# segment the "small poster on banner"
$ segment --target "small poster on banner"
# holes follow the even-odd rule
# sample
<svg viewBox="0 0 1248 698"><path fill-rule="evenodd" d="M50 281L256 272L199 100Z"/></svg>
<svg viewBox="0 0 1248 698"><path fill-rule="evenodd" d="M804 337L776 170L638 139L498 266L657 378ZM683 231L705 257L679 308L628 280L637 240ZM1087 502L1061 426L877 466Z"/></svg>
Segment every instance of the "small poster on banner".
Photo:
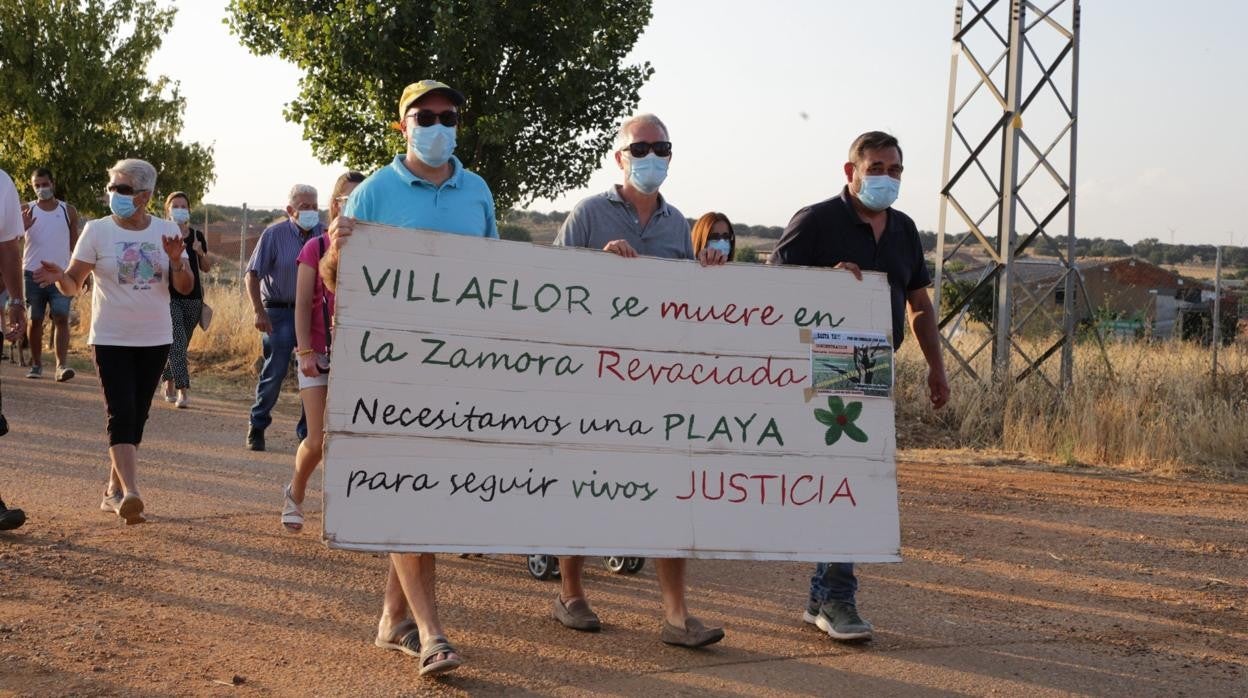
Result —
<svg viewBox="0 0 1248 698"><path fill-rule="evenodd" d="M893 347L887 336L877 332L814 330L811 336L811 386L817 393L890 398L894 379Z"/></svg>

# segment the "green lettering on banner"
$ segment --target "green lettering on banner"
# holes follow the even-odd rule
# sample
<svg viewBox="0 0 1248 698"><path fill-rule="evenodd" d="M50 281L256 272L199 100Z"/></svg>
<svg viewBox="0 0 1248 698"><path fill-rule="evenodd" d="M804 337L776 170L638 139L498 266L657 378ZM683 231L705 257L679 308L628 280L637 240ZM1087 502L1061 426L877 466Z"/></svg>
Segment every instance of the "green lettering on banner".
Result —
<svg viewBox="0 0 1248 698"><path fill-rule="evenodd" d="M558 305L562 297L562 292L557 285L546 283L540 287L534 296L534 306L539 312L546 313ZM554 301L544 307L542 303L542 294L547 288L553 289L556 295Z"/></svg>
<svg viewBox="0 0 1248 698"><path fill-rule="evenodd" d="M443 349L448 343L444 340L433 338L426 338L421 341L432 346L420 363L455 368L503 370L524 374L536 365L538 375L544 375L547 371L548 365L553 364L552 370L555 376L574 375L583 368L584 363L575 363L571 356L535 354L526 351L515 355L504 352L478 352L474 357L463 347L456 348L448 355L444 355Z"/></svg>
<svg viewBox="0 0 1248 698"><path fill-rule="evenodd" d="M817 310L813 311L813 315L808 315L811 311L804 307L798 307L794 314L794 323L800 327L810 327L808 326L834 328L839 326L846 320L843 316L834 322L832 320L833 314Z"/></svg>
<svg viewBox="0 0 1248 698"><path fill-rule="evenodd" d="M770 438L776 441L778 445L783 446L784 442L774 418L770 418L756 445L761 446L764 441Z"/></svg>
<svg viewBox="0 0 1248 698"><path fill-rule="evenodd" d="M403 352L396 355L394 344L389 342L383 343L374 351L370 355L368 347L371 331L365 330L360 347L360 352L361 360L365 362L371 362L382 364L401 360L407 356L409 352Z"/></svg>
<svg viewBox="0 0 1248 698"><path fill-rule="evenodd" d="M440 273L435 273L434 276L433 286L431 296L432 303L443 303L450 302L450 298L438 297L438 289L440 281Z"/></svg>
<svg viewBox="0 0 1248 698"><path fill-rule="evenodd" d="M388 268L374 286L370 270L365 264L361 266L366 282L368 288L371 295L376 296L380 291L386 282L392 270Z"/></svg>
<svg viewBox="0 0 1248 698"><path fill-rule="evenodd" d="M480 285L475 275L466 286L456 301L456 307L468 299L475 299L481 310L483 310L487 307L481 294Z"/></svg>

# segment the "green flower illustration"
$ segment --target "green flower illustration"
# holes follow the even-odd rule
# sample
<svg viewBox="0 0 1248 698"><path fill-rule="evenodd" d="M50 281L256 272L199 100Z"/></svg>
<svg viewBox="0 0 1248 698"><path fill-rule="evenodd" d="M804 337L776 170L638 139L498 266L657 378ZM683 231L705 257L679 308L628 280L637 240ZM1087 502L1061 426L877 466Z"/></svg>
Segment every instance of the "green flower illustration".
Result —
<svg viewBox="0 0 1248 698"><path fill-rule="evenodd" d="M825 445L835 444L840 438L842 434L857 442L864 443L868 441L868 435L853 422L861 415L863 406L861 402L852 402L846 405L839 396L831 396L828 400L829 410L819 409L814 409L814 416L818 422L828 427L825 436Z"/></svg>

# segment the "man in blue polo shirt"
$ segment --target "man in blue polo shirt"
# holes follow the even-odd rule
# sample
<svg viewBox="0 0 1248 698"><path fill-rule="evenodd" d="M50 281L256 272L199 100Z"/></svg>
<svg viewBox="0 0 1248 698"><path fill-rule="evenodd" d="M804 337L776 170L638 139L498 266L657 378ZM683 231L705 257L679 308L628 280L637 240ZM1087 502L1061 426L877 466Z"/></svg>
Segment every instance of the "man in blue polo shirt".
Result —
<svg viewBox="0 0 1248 698"><path fill-rule="evenodd" d="M948 401L949 389L942 358L935 312L927 290L931 283L916 226L909 216L891 207L898 195L903 167L901 150L896 137L877 131L862 134L851 144L848 161L842 166L848 183L837 196L801 209L795 214L775 248L768 263L838 268L851 272L861 281L861 270L886 272L889 280L894 347L902 343L907 305L910 311L911 328L929 366L928 382L931 404L938 409ZM812 578L809 599L802 619L841 641L868 640L874 628L856 612L857 580L852 563L819 563Z"/></svg>
<svg viewBox="0 0 1248 698"><path fill-rule="evenodd" d="M482 178L466 169L453 154L463 95L438 81L424 80L407 86L400 99L398 112L408 151L372 174L353 191L341 216L331 223L329 233L333 242L321 263L322 278L331 290L335 289L340 251L351 235L355 220L486 238L498 238L492 193ZM433 554L392 554L375 645L420 657L420 675L440 674L455 669L463 660L446 638L439 621L435 598L435 558Z"/></svg>

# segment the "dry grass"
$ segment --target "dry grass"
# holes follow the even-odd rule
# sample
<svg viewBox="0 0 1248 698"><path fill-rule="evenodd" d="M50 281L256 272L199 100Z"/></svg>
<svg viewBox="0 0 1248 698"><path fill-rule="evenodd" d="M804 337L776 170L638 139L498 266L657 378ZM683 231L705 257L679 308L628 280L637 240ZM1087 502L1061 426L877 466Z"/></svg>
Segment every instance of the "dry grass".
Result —
<svg viewBox="0 0 1248 698"><path fill-rule="evenodd" d="M1220 355L1221 372L1216 385L1210 377L1210 349L1189 343L1111 343L1106 345L1113 373L1106 370L1095 342L1083 342L1076 347L1074 386L1064 397L1036 377L1004 390L979 384L964 373L953 377L951 403L939 412L930 409L926 395L926 366L915 342L910 340L899 353L897 364L897 424L900 446L907 448L943 448L1002 449L1071 466L1088 464L1125 468L1158 474L1224 477L1248 476L1248 350L1241 344L1223 349ZM235 285L210 285L204 290L215 314L212 329L195 334L190 350L193 374L203 377L208 374L242 384L253 380L260 347L249 304ZM91 313L88 294L75 302L83 326L75 331L75 343L85 343L85 324ZM1054 379L1060 357L1055 354L1047 365ZM978 342L974 336L966 336L960 343Z"/></svg>
<svg viewBox="0 0 1248 698"><path fill-rule="evenodd" d="M213 308L213 321L208 331L197 331L191 341L188 353L193 366L212 366L214 371L230 374L242 374L249 378L255 375L255 362L260 356L260 336L254 325L254 317L250 303L237 285L207 285L205 289L205 302Z"/></svg>
<svg viewBox="0 0 1248 698"><path fill-rule="evenodd" d="M255 364L260 355L259 333L254 328L251 307L237 285L222 285L208 284L204 287L206 303L213 307L214 317L209 331L196 330L188 350L193 376L211 375L223 379L237 379L241 382L250 381L256 374ZM75 351L90 355L86 345L91 314L91 293L87 291L74 301L72 340Z"/></svg>
<svg viewBox="0 0 1248 698"><path fill-rule="evenodd" d="M909 344L898 354L897 422L901 445L913 447L1001 448L1072 465L1087 464L1115 466L1168 475L1237 476L1248 474L1248 422L1241 415L1248 414L1248 353L1242 345L1224 348L1219 355L1220 373L1216 385L1210 376L1210 349L1189 343L1111 343L1106 346L1113 373L1107 371L1095 342L1080 343L1075 350L1074 384L1066 396L1055 391L1040 378L1032 378L1005 389L981 385L964 373L953 378L951 404L937 413L928 407L926 397L926 368L918 348ZM1056 371L1060 356L1051 357L1051 370Z"/></svg>

